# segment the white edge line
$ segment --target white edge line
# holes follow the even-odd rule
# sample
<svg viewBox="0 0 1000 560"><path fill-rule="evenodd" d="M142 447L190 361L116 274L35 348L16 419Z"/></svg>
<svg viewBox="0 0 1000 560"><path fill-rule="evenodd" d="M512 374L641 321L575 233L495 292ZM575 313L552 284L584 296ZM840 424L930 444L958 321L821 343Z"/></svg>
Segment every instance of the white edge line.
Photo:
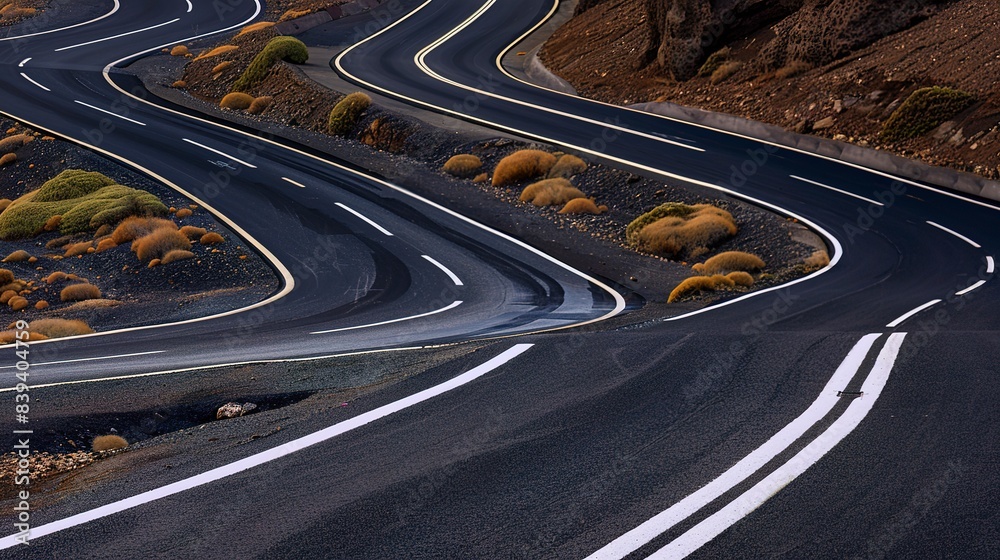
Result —
<svg viewBox="0 0 1000 560"><path fill-rule="evenodd" d="M43 366L63 364L106 360L142 356L164 353L167 351L149 351L145 352L141 352L109 356L95 357L47 362L32 363L29 365L33 368ZM17 366L0 366L0 369L12 369Z"/></svg>
<svg viewBox="0 0 1000 560"><path fill-rule="evenodd" d="M182 138L183 141L202 148L216 154L229 159L254 170L258 167L256 166L233 156L224 152L200 143L187 138Z"/></svg>
<svg viewBox="0 0 1000 560"><path fill-rule="evenodd" d="M540 330L535 332L553 332L597 323L619 315L626 307L625 299L620 293L601 281L576 269L569 265L522 241L470 218L397 185L286 145L274 140L259 137L243 131L199 117L161 106L134 95L118 86L110 76L111 68L128 59L146 54L177 43L176 41L145 50L122 58L107 65L103 71L105 80L115 89L124 95L162 111L168 112L191 120L219 128L296 153L353 175L375 182L488 233L524 249L593 284L608 293L615 301L615 307L603 316L574 324ZM259 0L255 0L257 10L250 18L239 24L219 30L183 39L178 42L185 42L237 28L255 19L262 9ZM113 156L122 161L128 161L118 156ZM839 254L834 257L834 262L839 259ZM188 194L176 187L181 193ZM803 220L808 226L809 222ZM812 276L818 275L822 270Z"/></svg>
<svg viewBox="0 0 1000 560"><path fill-rule="evenodd" d="M817 186L852 197L853 197L878 206L884 206L884 204L869 198L841 189L794 175L790 175L790 178L811 184Z"/></svg>
<svg viewBox="0 0 1000 560"><path fill-rule="evenodd" d="M819 436L793 457L751 488L727 505L648 557L655 560L684 558L717 536L763 504L821 459L857 428L874 406L887 382L906 333L893 333L889 338L876 360L875 364L861 387L863 397L854 399L843 414L839 417Z"/></svg>
<svg viewBox="0 0 1000 560"><path fill-rule="evenodd" d="M434 265L442 271L453 281L456 286L462 286L464 285L460 278L454 273L437 260L427 255L422 255L422 257L429 262Z"/></svg>
<svg viewBox="0 0 1000 560"><path fill-rule="evenodd" d="M144 28L131 31L124 33L91 41L55 49L55 52L59 52L80 47L98 43L123 37L139 33L172 24L180 20L180 18L175 18L175 19L155 25Z"/></svg>
<svg viewBox="0 0 1000 560"><path fill-rule="evenodd" d="M393 234L389 231L371 219L365 216L359 212L339 202L336 205L357 217L387 236L393 236Z"/></svg>
<svg viewBox="0 0 1000 560"><path fill-rule="evenodd" d="M511 50L551 19L558 9L561 0L553 0L553 6L548 15L497 55L495 63L502 73L514 80L523 84L559 95L585 101L594 104L661 119L744 139L825 160L910 185L945 196L990 209L1000 211L1000 206L968 198L957 193L944 190L854 163L766 140L690 121L624 106L612 104L556 90L521 79L507 71L501 62Z"/></svg>
<svg viewBox="0 0 1000 560"><path fill-rule="evenodd" d="M400 318L369 324L326 330L311 332L310 335L317 335L348 331L368 328L387 325L431 316L448 311L457 307L464 303L460 299L447 306L433 311L407 317Z"/></svg>
<svg viewBox="0 0 1000 560"><path fill-rule="evenodd" d="M286 177L282 177L282 180L301 188L305 188L307 187L303 184L291 179Z"/></svg>
<svg viewBox="0 0 1000 560"><path fill-rule="evenodd" d="M935 299L920 306L906 313L887 325L887 328L895 328L911 317L943 301L939 299Z"/></svg>
<svg viewBox="0 0 1000 560"><path fill-rule="evenodd" d="M51 90L47 87L43 85L31 78L23 72L19 74L25 79L31 83L45 91L50 92Z"/></svg>
<svg viewBox="0 0 1000 560"><path fill-rule="evenodd" d="M40 32L12 37L2 38L0 42L20 40L41 35L55 33L91 24L109 17L117 12L120 8L120 4L119 0L114 0L114 6L112 10L105 14L94 19L87 21L64 27Z"/></svg>
<svg viewBox="0 0 1000 560"><path fill-rule="evenodd" d="M193 5L191 0L186 0L187 6L187 13L191 13L193 10Z"/></svg>
<svg viewBox="0 0 1000 560"><path fill-rule="evenodd" d="M881 333L867 334L857 342L831 377L814 402L800 415L764 443L712 481L665 510L588 556L586 560L618 560L634 552L721 496L748 478L796 441L832 410L840 400L836 391L846 388L860 368Z"/></svg>
<svg viewBox="0 0 1000 560"><path fill-rule="evenodd" d="M31 60L32 60L32 57L28 57L19 63L18 67L21 68L25 66L25 64Z"/></svg>
<svg viewBox="0 0 1000 560"><path fill-rule="evenodd" d="M972 285L960 291L956 292L956 295L962 296L967 294L977 289L986 284L986 280L980 280Z"/></svg>
<svg viewBox="0 0 1000 560"><path fill-rule="evenodd" d="M995 267L994 259L991 255L986 257L987 263L987 268L986 272L989 274L993 274Z"/></svg>
<svg viewBox="0 0 1000 560"><path fill-rule="evenodd" d="M31 529L32 540L136 507L216 481L275 460L364 426L368 424L436 397L467 384L493 371L516 358L531 348L532 344L518 344L486 362L449 380L404 398L350 418L318 431L245 458L140 494ZM16 534L0 539L0 549L10 548L21 544Z"/></svg>
<svg viewBox="0 0 1000 560"><path fill-rule="evenodd" d="M967 237L935 222L931 221L926 221L927 224L939 229L952 235L962 240L976 248L981 248L981 245Z"/></svg>
<svg viewBox="0 0 1000 560"><path fill-rule="evenodd" d="M100 108L78 100L74 100L76 103L121 119L128 121L141 126L146 126L146 124L137 120L121 115L105 109Z"/></svg>

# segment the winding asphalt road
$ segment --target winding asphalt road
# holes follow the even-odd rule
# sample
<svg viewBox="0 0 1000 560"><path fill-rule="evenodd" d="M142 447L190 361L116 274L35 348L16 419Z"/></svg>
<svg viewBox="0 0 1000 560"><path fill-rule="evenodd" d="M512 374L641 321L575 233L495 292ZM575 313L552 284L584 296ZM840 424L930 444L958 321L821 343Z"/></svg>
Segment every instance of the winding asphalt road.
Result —
<svg viewBox="0 0 1000 560"><path fill-rule="evenodd" d="M698 312L612 330L527 335L380 392L339 416L316 419L316 432L288 434L284 445L260 444L224 461L209 457L164 475L110 484L99 494L75 494L37 514L32 544L0 551L12 557L191 557L221 552L264 558L518 558L733 557L844 558L998 557L997 390L995 380L997 207L935 188L726 133L554 93L520 82L496 64L512 42L551 14L551 2L430 0L389 4L395 22L330 62L348 80L410 103L562 146L606 161L756 202L811 225L834 247L834 265L791 285L730 300ZM111 18L33 39L1 52L4 114L100 150L194 196L269 257L285 280L285 289L260 307L199 321L51 343L64 363L38 367L36 382L59 383L106 376L264 359L289 358L527 333L597 321L624 311L622 295L514 240L347 167L124 96L131 83L102 69L195 35L241 25L257 16L257 3L235 1L221 17L208 2L124 2ZM222 347L191 342L199 332L238 332L252 313L265 314L250 336ZM241 170L218 195L204 188L220 157ZM345 31L370 19L342 20ZM71 361L159 351L93 362ZM102 118L116 128L97 135Z"/></svg>

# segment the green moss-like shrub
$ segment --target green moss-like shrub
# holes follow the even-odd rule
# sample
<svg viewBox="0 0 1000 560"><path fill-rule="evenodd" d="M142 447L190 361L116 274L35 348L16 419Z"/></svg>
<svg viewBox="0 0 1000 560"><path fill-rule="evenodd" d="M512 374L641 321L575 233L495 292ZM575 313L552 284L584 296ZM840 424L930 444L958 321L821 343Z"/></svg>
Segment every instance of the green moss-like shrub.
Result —
<svg viewBox="0 0 1000 560"><path fill-rule="evenodd" d="M895 142L914 138L929 132L944 122L956 116L975 102L974 96L966 92L942 87L931 87L920 89L911 94L902 105L896 109L884 124L879 138L884 141Z"/></svg>
<svg viewBox="0 0 1000 560"><path fill-rule="evenodd" d="M366 94L359 92L355 92L344 97L334 108L331 112L329 117L328 128L330 133L335 135L344 136L353 131L362 115L371 106L371 98Z"/></svg>
<svg viewBox="0 0 1000 560"><path fill-rule="evenodd" d="M728 61L731 53L730 49L727 46L710 55L702 65L697 74L698 77L709 77L721 66Z"/></svg>
<svg viewBox="0 0 1000 560"><path fill-rule="evenodd" d="M273 65L280 60L285 60L297 64L304 64L308 59L308 51L306 45L301 41L291 36L279 36L271 40L253 60L241 76L236 80L231 91L238 92L247 92L260 83L266 78L268 72Z"/></svg>

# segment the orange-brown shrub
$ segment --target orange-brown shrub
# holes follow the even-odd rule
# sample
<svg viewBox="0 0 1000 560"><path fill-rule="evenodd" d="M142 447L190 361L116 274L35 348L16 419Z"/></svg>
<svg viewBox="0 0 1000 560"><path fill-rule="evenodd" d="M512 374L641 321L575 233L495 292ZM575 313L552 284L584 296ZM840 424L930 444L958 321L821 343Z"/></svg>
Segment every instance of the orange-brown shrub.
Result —
<svg viewBox="0 0 1000 560"><path fill-rule="evenodd" d="M0 157L0 167L6 166L14 163L17 161L17 157L15 153L7 153Z"/></svg>
<svg viewBox="0 0 1000 560"><path fill-rule="evenodd" d="M7 290L0 294L0 304L6 305L10 300L12 298L18 295L17 291L10 289L12 290Z"/></svg>
<svg viewBox="0 0 1000 560"><path fill-rule="evenodd" d="M307 9L303 10L288 10L281 15L278 21L282 22L301 17L312 13L312 10Z"/></svg>
<svg viewBox="0 0 1000 560"><path fill-rule="evenodd" d="M168 252L163 256L160 262L161 265L166 265L177 261L189 259L195 257L195 254L190 251L177 249Z"/></svg>
<svg viewBox="0 0 1000 560"><path fill-rule="evenodd" d="M721 287L735 287L735 281L723 275L716 275L712 276L696 276L688 278L683 281L676 287L672 291L668 297L668 303L674 302L679 299L698 292L718 290Z"/></svg>
<svg viewBox="0 0 1000 560"><path fill-rule="evenodd" d="M83 320L71 320L55 318L49 319L38 319L29 323L29 331L41 334L47 338L59 338L71 336L76 336L95 333Z"/></svg>
<svg viewBox="0 0 1000 560"><path fill-rule="evenodd" d="M736 251L728 251L714 256L710 258L703 263L695 264L692 268L696 271L705 275L709 275L721 273L724 274L735 271L756 271L764 268L765 264L763 260L752 254Z"/></svg>
<svg viewBox="0 0 1000 560"><path fill-rule="evenodd" d="M785 66L777 70L774 75L778 79L785 79L797 76L810 70L814 67L806 62L800 60L796 60L790 62Z"/></svg>
<svg viewBox="0 0 1000 560"><path fill-rule="evenodd" d="M8 207L12 202L12 201L13 200L4 198L5 199L0 199L0 213Z"/></svg>
<svg viewBox="0 0 1000 560"><path fill-rule="evenodd" d="M809 271L816 270L828 266L830 263L830 259L826 250L817 250L809 257L805 259L804 264L808 272Z"/></svg>
<svg viewBox="0 0 1000 560"><path fill-rule="evenodd" d="M148 268L152 268L156 267L160 265L161 261L159 258L156 258L151 260L148 264Z"/></svg>
<svg viewBox="0 0 1000 560"><path fill-rule="evenodd" d="M181 227L179 231L183 234L190 239L199 239L207 233L206 229L190 225L186 225Z"/></svg>
<svg viewBox="0 0 1000 560"><path fill-rule="evenodd" d="M219 74L227 69L232 66L232 61L224 61L215 66L212 70L212 74Z"/></svg>
<svg viewBox="0 0 1000 560"><path fill-rule="evenodd" d="M261 96L254 99L247 111L249 113L255 115L261 114L263 112L273 103L273 97L269 96Z"/></svg>
<svg viewBox="0 0 1000 560"><path fill-rule="evenodd" d="M738 229L732 217L728 212L710 205L700 205L690 206L674 203L667 203L639 217L627 227L626 236L630 244L642 251L672 257L685 254L693 256L707 252L708 248L736 234Z"/></svg>
<svg viewBox="0 0 1000 560"><path fill-rule="evenodd" d="M27 251L23 250L18 250L13 252L6 257L0 262L6 263L11 262L22 262L27 261L32 257Z"/></svg>
<svg viewBox="0 0 1000 560"><path fill-rule="evenodd" d="M525 188L520 196L520 200L526 202L530 202L536 206L543 206L564 204L576 198L585 198L585 194L571 184L568 180L560 178L546 179L532 184Z"/></svg>
<svg viewBox="0 0 1000 560"><path fill-rule="evenodd" d="M102 295L99 289L94 285L87 283L80 283L67 286L60 291L60 298L62 302L73 301L81 301L93 299L100 299Z"/></svg>
<svg viewBox="0 0 1000 560"><path fill-rule="evenodd" d="M96 252L100 253L117 247L117 245L112 238L108 237L99 241L96 247Z"/></svg>
<svg viewBox="0 0 1000 560"><path fill-rule="evenodd" d="M86 254L93 247L92 242L82 242L68 245L64 247L65 250L64 257L68 258Z"/></svg>
<svg viewBox="0 0 1000 560"><path fill-rule="evenodd" d="M489 175L486 173L482 173L473 178L473 182L476 183L484 183L489 181Z"/></svg>
<svg viewBox="0 0 1000 560"><path fill-rule="evenodd" d="M165 219L159 218L129 217L118 225L112 234L112 238L116 244L120 245L134 240L149 234L159 229L169 229L176 230L177 226L173 221Z"/></svg>
<svg viewBox="0 0 1000 560"><path fill-rule="evenodd" d="M120 436L116 435L105 435L94 438L92 445L93 452L99 452L116 450L125 448L128 446L128 442Z"/></svg>
<svg viewBox="0 0 1000 560"><path fill-rule="evenodd" d="M174 82L173 81L172 87L175 88L185 88L188 86L187 85L186 81L182 80L178 80Z"/></svg>
<svg viewBox="0 0 1000 560"><path fill-rule="evenodd" d="M592 198L576 198L568 202L559 212L561 214L592 214L597 215L607 211L607 206L602 205L598 206Z"/></svg>
<svg viewBox="0 0 1000 560"><path fill-rule="evenodd" d="M58 229L62 221L62 215L53 215L46 221L42 229L47 232L54 231Z"/></svg>
<svg viewBox="0 0 1000 560"><path fill-rule="evenodd" d="M67 274L61 271L57 271L50 274L45 280L46 283L50 285L56 282L62 281L67 279Z"/></svg>
<svg viewBox="0 0 1000 560"><path fill-rule="evenodd" d="M183 45L177 45L170 49L170 56L185 56L189 54L189 50L187 46Z"/></svg>
<svg viewBox="0 0 1000 560"><path fill-rule="evenodd" d="M249 108L253 102L254 97L248 94L239 92L232 92L223 97L220 103L220 107L235 110L244 110Z"/></svg>
<svg viewBox="0 0 1000 560"><path fill-rule="evenodd" d="M548 177L553 178L560 177L569 179L575 175L582 173L587 170L587 164L580 158L573 155L567 154L560 157L549 172Z"/></svg>
<svg viewBox="0 0 1000 560"><path fill-rule="evenodd" d="M712 74L710 78L710 82L715 85L726 80L743 68L743 63L738 61L731 61L721 64Z"/></svg>
<svg viewBox="0 0 1000 560"><path fill-rule="evenodd" d="M493 186L501 186L525 181L546 175L550 171L557 161L555 156L547 152L529 149L516 152L502 159L494 171L492 182Z"/></svg>
<svg viewBox="0 0 1000 560"><path fill-rule="evenodd" d="M40 300L35 304L35 308L38 310L42 310L46 309L50 306L48 302L45 300Z"/></svg>
<svg viewBox="0 0 1000 560"><path fill-rule="evenodd" d="M176 212L175 216L180 219L190 217L193 213L192 209L186 208L182 208Z"/></svg>
<svg viewBox="0 0 1000 560"><path fill-rule="evenodd" d="M141 261L148 261L154 258L158 258L162 259L165 254L175 249L190 250L192 246L190 240L179 231L167 228L162 228L134 241L132 245L132 249Z"/></svg>
<svg viewBox="0 0 1000 560"><path fill-rule="evenodd" d="M7 269L0 268L0 285L8 284L14 281L15 277L14 273L11 270Z"/></svg>
<svg viewBox="0 0 1000 560"><path fill-rule="evenodd" d="M12 344L17 341L15 330L0 331L0 344ZM39 333L31 331L33 332L29 332L28 342L33 342L45 340L49 338Z"/></svg>
<svg viewBox="0 0 1000 560"><path fill-rule="evenodd" d="M242 35L269 28L275 25L274 22L268 22L264 21L245 26L235 37L243 36Z"/></svg>
<svg viewBox="0 0 1000 560"><path fill-rule="evenodd" d="M736 286L747 287L751 287L754 283L754 279L752 275L747 272L741 271L734 271L726 275L729 279L733 281Z"/></svg>
<svg viewBox="0 0 1000 560"><path fill-rule="evenodd" d="M194 59L196 61L220 55L228 53L237 50L239 47L235 45L223 45L201 54Z"/></svg>
<svg viewBox="0 0 1000 560"><path fill-rule="evenodd" d="M460 154L452 157L443 165L443 171L456 177L463 178L469 178L475 176L482 167L482 162L480 158L471 154Z"/></svg>
<svg viewBox="0 0 1000 560"><path fill-rule="evenodd" d="M210 232L203 235L200 239L200 243L203 245L211 245L220 244L225 241L223 237L219 234L215 232Z"/></svg>
<svg viewBox="0 0 1000 560"><path fill-rule="evenodd" d="M19 296L14 296L8 300L7 304L13 311L17 312L29 307L29 302L25 297Z"/></svg>

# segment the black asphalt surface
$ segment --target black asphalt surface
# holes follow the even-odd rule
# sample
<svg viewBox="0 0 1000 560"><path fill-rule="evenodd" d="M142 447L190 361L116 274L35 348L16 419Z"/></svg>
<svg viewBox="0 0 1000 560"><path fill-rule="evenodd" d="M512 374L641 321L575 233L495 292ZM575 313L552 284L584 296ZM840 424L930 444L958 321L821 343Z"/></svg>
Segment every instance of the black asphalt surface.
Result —
<svg viewBox="0 0 1000 560"><path fill-rule="evenodd" d="M697 558L1000 558L998 491L997 284L986 268L998 240L997 208L802 153L773 148L747 139L540 90L506 77L494 63L507 46L551 11L551 2L389 2L396 19L421 7L398 25L347 51L338 66L347 78L411 102L651 170L659 170L771 204L828 232L840 247L837 265L806 281L673 321L658 320L600 332L568 331L507 340L363 398L348 411L312 416L276 438L187 460L173 470L142 469L63 499L37 514L36 524L48 523L206 471L437 385L524 341L536 345L504 366L467 385L317 445L238 474L0 552L3 557L190 558L224 553L256 558L584 558L698 490L762 445L806 410L862 335L882 334L845 391L858 392L891 332L908 333L882 392L858 397L878 400L859 426L800 476L691 555ZM198 332L236 332L250 312L195 323L55 343L64 359L164 350L164 354L103 362L100 375L440 342L528 331L600 318L616 307L611 296L549 260L384 186L290 151L256 144L243 158L257 168L244 168L223 192L204 201L265 247L294 275L294 289L271 305L255 334L223 347L192 342ZM83 142L102 118L73 100L107 108L119 98L100 73L104 65L138 51L239 23L253 15L257 5L242 1L220 19L207 3L196 2L192 14L180 3L126 2L114 18L25 42L19 52L0 51L4 88L0 111ZM234 155L246 136L139 104L126 115L147 126L123 121L97 144L198 195L218 157L180 139L185 137ZM748 478L628 556L645 558L698 526L852 414L849 396ZM486 7L479 17L427 55L426 67L450 80L504 97L472 92L429 76L414 60L420 51ZM327 335L304 334L426 313L460 300L462 305L436 316ZM94 365L82 361L38 371L52 382L93 376ZM123 38L58 52L53 50L176 19L181 21ZM662 135L705 150L699 152L593 122ZM396 234L389 238L335 205L340 202L362 213ZM883 207L791 178L791 174L883 202ZM336 247L336 255L309 267L300 266L325 243ZM919 306L939 298L942 302L892 328L886 325ZM445 263L464 283L458 288L421 254ZM363 15L341 23L346 30L377 20ZM926 223L930 220L965 236L979 247ZM53 91L45 92L21 77L21 71ZM955 294L981 279L985 284L964 295ZM301 190L280 177L307 184Z"/></svg>

